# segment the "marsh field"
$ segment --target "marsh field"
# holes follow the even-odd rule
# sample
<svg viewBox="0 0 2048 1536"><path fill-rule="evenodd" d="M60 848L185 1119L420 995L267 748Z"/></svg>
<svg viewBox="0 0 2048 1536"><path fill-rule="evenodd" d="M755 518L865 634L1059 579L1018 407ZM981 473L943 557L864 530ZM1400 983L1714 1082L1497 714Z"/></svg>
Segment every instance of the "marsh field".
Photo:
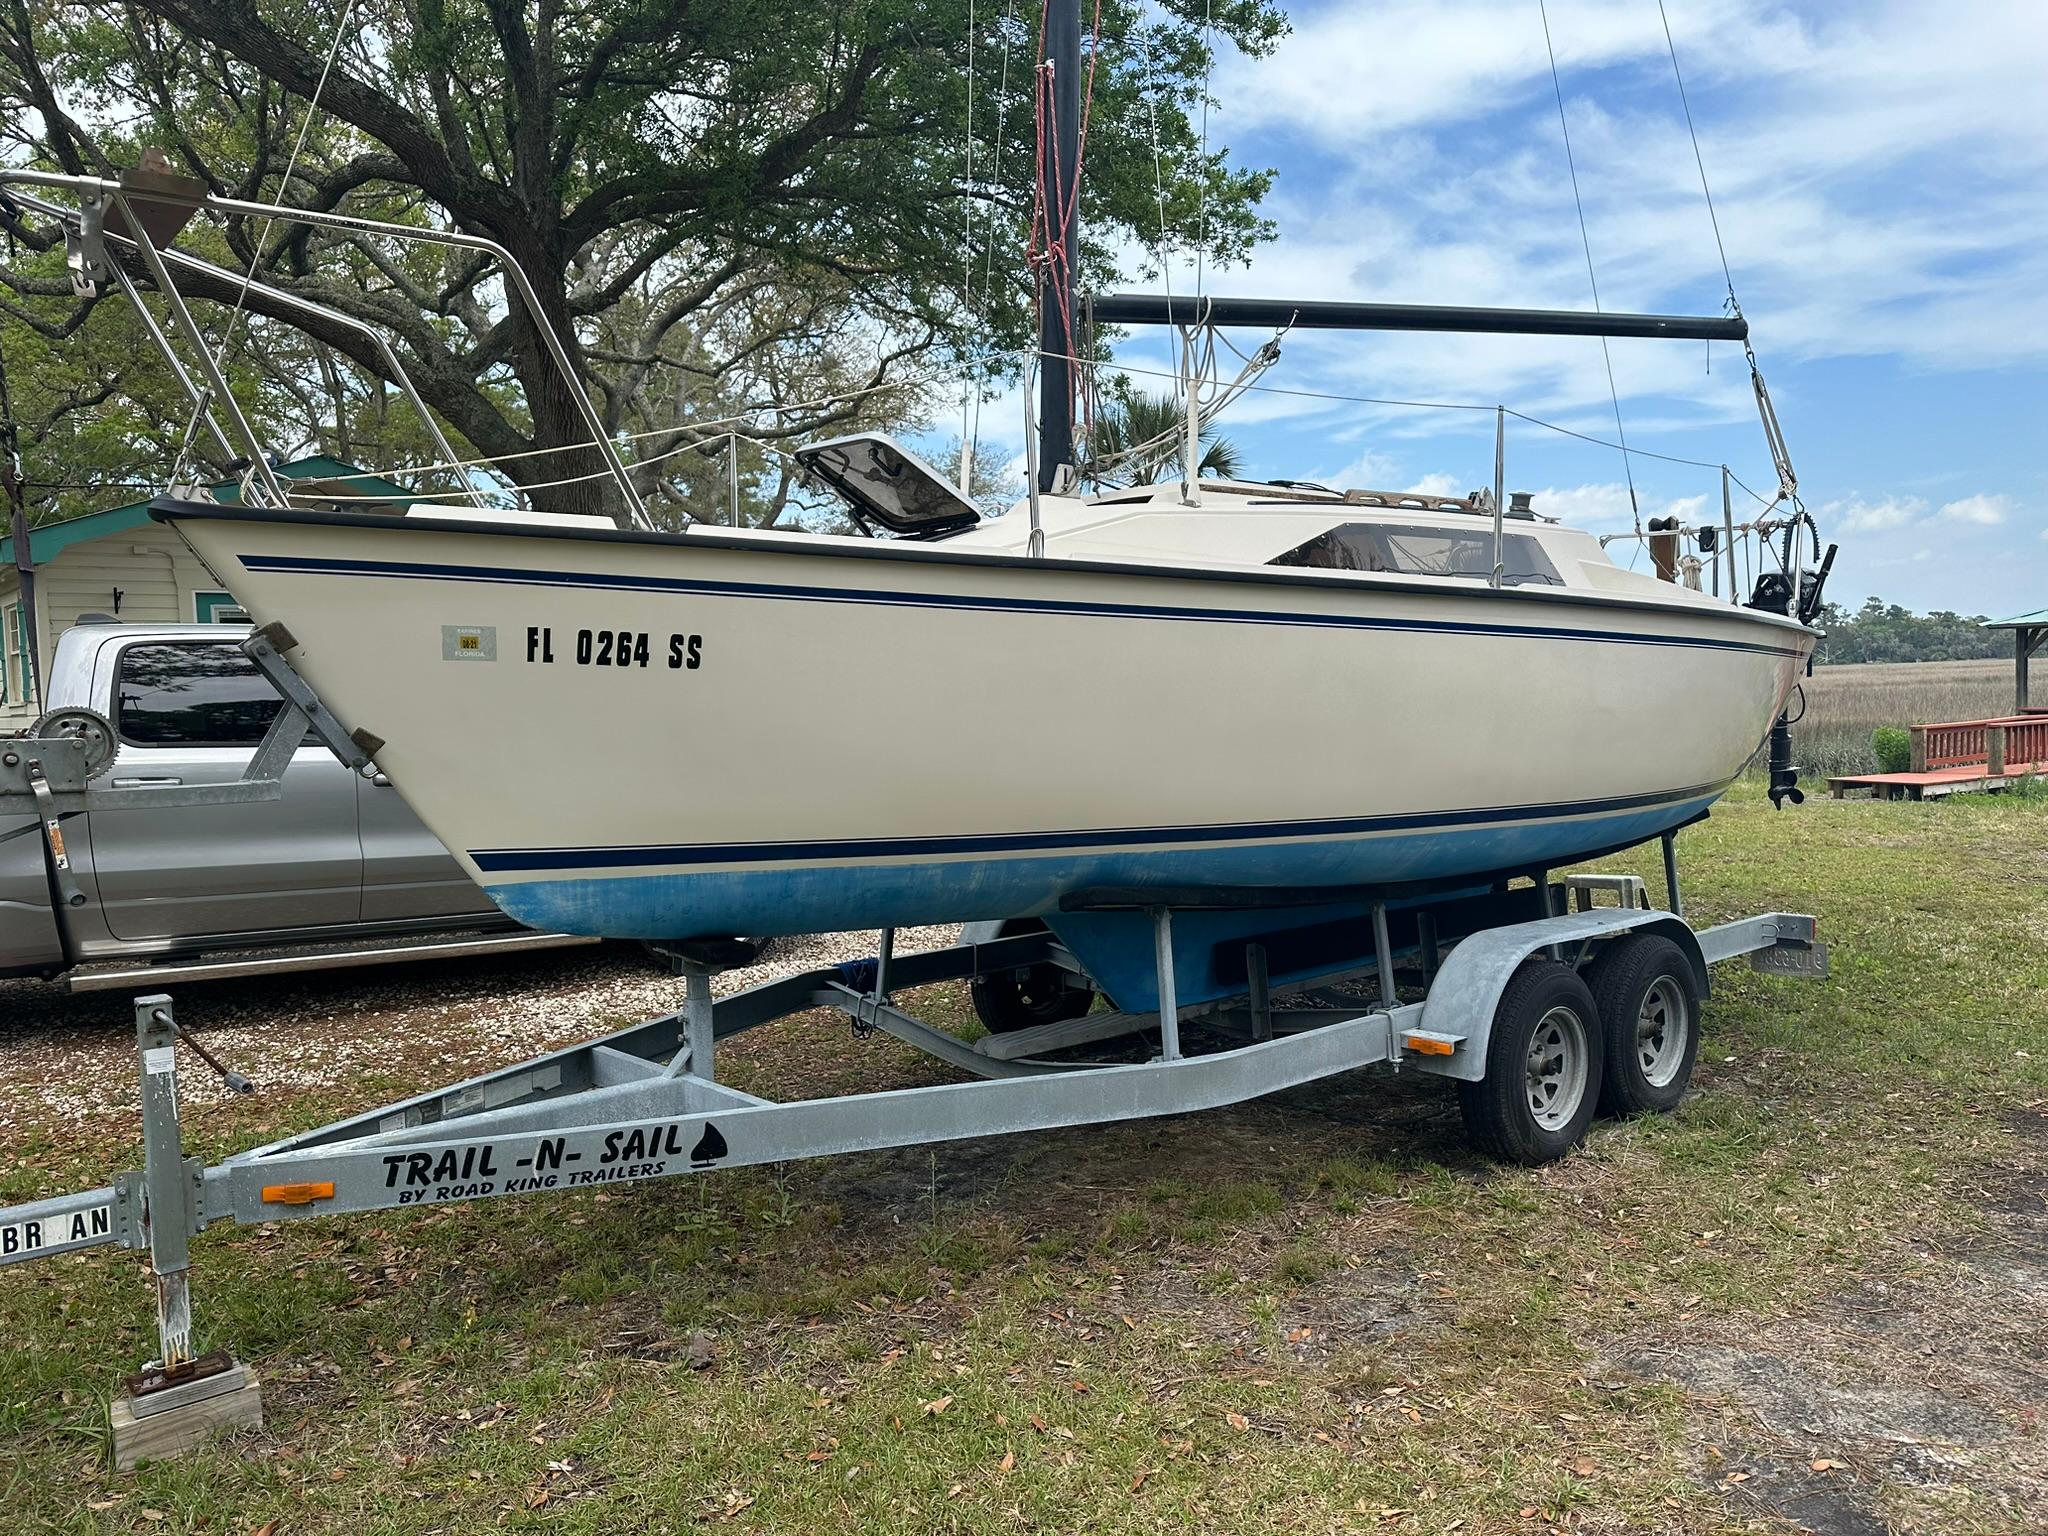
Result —
<svg viewBox="0 0 2048 1536"><path fill-rule="evenodd" d="M1794 727L1795 761L1810 771L1809 786L1828 774L1868 773L1877 770L1871 735L1876 728L1989 718L2010 713L2013 705L2013 662L2003 659L1902 663L1869 663L1817 667L1805 684L1806 714Z"/></svg>
<svg viewBox="0 0 2048 1536"><path fill-rule="evenodd" d="M12 1532L334 1535L1055 1532L1419 1536L1613 1533L1993 1536L2048 1527L2048 799L1969 796L1934 804L1826 800L1774 814L1749 779L1679 841L1688 912L1701 925L1769 909L1818 913L1834 966L1825 983L1717 970L1694 1092L1673 1116L1598 1124L1583 1151L1538 1171L1497 1165L1468 1150L1448 1083L1367 1070L1205 1115L915 1148L588 1192L209 1232L194 1242L199 1344L235 1348L262 1373L268 1425L126 1476L107 1467L106 1401L153 1343L150 1285L138 1257L108 1250L0 1272L0 1529ZM358 979L336 974L186 989L178 1013L261 1085L237 1099L187 1061L187 1148L207 1159L674 1006L640 959L580 951ZM139 1160L132 1035L125 999L46 993L0 984L0 1201L92 1185ZM721 1048L736 1086L781 1098L942 1081L952 1070L833 1014L792 1017ZM973 1032L962 988L910 994L922 1016ZM1601 862L1659 880L1654 846Z"/></svg>

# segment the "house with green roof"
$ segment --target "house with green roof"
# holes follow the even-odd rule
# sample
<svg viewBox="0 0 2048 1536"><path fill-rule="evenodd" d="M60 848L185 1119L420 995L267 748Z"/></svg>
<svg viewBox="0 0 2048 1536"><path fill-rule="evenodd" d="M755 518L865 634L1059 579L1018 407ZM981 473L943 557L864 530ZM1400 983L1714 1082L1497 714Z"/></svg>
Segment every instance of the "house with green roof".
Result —
<svg viewBox="0 0 2048 1536"><path fill-rule="evenodd" d="M23 729L37 717L39 692L30 658L50 658L59 635L87 614L135 622L245 622L247 616L228 592L169 529L149 519L147 500L130 504L38 526L30 530L29 543L36 580L37 638L31 650L12 538L0 538L0 734ZM327 455L313 455L274 466L302 492L333 498L359 497L383 510L403 510L414 498L402 486ZM216 500L239 501L240 485L230 480L209 488Z"/></svg>

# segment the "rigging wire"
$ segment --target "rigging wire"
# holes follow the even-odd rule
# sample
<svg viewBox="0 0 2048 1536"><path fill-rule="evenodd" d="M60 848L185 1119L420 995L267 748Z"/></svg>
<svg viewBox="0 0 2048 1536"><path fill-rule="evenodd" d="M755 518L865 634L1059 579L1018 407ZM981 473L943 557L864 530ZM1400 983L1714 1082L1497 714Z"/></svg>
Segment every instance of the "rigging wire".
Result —
<svg viewBox="0 0 2048 1536"><path fill-rule="evenodd" d="M964 149L963 272L961 299L963 311L971 314L973 306L973 271L974 267L973 230L975 200L974 177L974 96L975 76L974 67L977 20L975 0L969 0L966 41L966 67ZM970 494L972 475L972 452L969 435L974 386L971 376L963 385L959 471L960 492L964 497Z"/></svg>
<svg viewBox="0 0 2048 1536"><path fill-rule="evenodd" d="M1203 296L1207 234L1206 214L1208 182L1209 118L1215 45L1212 10L1212 0L1204 0L1203 38L1204 42L1204 66L1200 134L1200 154L1198 166L1198 240L1196 252L1195 295L1198 300Z"/></svg>
<svg viewBox="0 0 2048 1536"><path fill-rule="evenodd" d="M1547 18L1546 0L1538 0L1539 8L1575 205L1577 212L1595 313L1602 312L1588 228L1575 167L1559 73ZM1642 533L1640 508L1633 477L1608 340L1603 335L1600 342L1613 407L1625 476L1637 533Z"/></svg>
<svg viewBox="0 0 2048 1536"><path fill-rule="evenodd" d="M1724 272L1730 312L1740 317L1741 311L1734 288L1730 266L1725 248L1696 130L1676 51L1664 0L1658 0L1658 6L1676 83L1697 166L1717 249Z"/></svg>
<svg viewBox="0 0 2048 1536"><path fill-rule="evenodd" d="M1818 531L1799 498L1796 475L1776 412L1750 341L1745 336L1743 348L1766 441L1779 478L1779 491L1770 504L1789 502L1794 512L1786 530L1783 564L1790 571L1799 522L1803 519L1813 540L1818 560ZM1664 1L1658 0L1659 13L1677 88L1726 285L1728 311L1739 317L1742 313L1736 293L1707 173Z"/></svg>
<svg viewBox="0 0 2048 1536"><path fill-rule="evenodd" d="M346 37L356 0L344 0L327 54L279 184L280 199L289 195L289 188L318 110L320 100ZM264 244L276 222L275 214L266 218L252 246L251 259L230 312L226 331L219 345L223 368L229 363L228 353L236 340L255 273L261 261ZM204 409L204 395L194 405L185 440L173 468L171 484L177 483Z"/></svg>
<svg viewBox="0 0 2048 1536"><path fill-rule="evenodd" d="M763 412L783 414L858 400L874 394L908 390L959 379L960 370L945 369L906 379L789 403L764 402L724 417L706 418L688 423L687 430L697 434L688 442L639 462L653 463L700 446L709 438L723 435L705 429L742 425ZM1492 413L1501 408L1495 404L1367 396L1246 382L1229 385L1230 394L1259 393L1291 398L1391 408ZM414 475L482 468L564 452L564 448L537 448L503 454L363 471L360 476L329 476L336 481L394 475ZM1506 413L1532 426L1617 452L1619 443L1508 407ZM1183 376L1172 371L1070 355L1065 360L1078 367L1093 370L1113 368L1120 372L1169 380ZM1633 456L1719 472L1726 465L1632 446L1628 450ZM998 350L967 361L966 370L988 369L1020 354ZM625 444L675 434L676 428L659 428L620 436ZM1774 504L1731 472L1731 482L1763 506ZM605 472L595 472L552 484L602 478ZM1042 356L1036 349L1026 349L1024 356Z"/></svg>
<svg viewBox="0 0 2048 1536"><path fill-rule="evenodd" d="M1016 0L1006 0L1001 29L1003 38L997 95L997 126L992 160L992 187L999 187L1002 175L1010 104L1009 87ZM963 480L978 448L981 401L976 373L970 367L966 372L968 395L972 409L971 426L963 408ZM993 207L985 221L986 227L982 288L978 307L970 301L970 310L986 320L992 300L997 221ZM962 493L971 495L971 488L963 483ZM968 259L971 268L973 256L970 248Z"/></svg>

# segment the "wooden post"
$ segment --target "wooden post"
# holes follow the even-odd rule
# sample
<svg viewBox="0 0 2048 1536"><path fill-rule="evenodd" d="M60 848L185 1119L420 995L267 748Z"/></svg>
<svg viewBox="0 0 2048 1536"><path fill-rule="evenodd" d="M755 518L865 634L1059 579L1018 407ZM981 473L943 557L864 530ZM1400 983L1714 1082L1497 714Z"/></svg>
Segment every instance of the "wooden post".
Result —
<svg viewBox="0 0 2048 1536"><path fill-rule="evenodd" d="M1927 750L1926 727L1917 725L1909 728L1911 743L1910 771L1924 774L1927 770Z"/></svg>
<svg viewBox="0 0 2048 1536"><path fill-rule="evenodd" d="M1985 729L1987 756L1987 774L1991 777L2003 776L2006 765L2006 727L2001 724L1988 724Z"/></svg>

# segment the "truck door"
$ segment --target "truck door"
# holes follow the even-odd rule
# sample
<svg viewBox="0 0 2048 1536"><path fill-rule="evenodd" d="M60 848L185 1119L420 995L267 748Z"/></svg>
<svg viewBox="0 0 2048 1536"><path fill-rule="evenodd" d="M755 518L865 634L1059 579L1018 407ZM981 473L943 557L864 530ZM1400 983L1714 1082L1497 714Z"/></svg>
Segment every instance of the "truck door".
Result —
<svg viewBox="0 0 2048 1536"><path fill-rule="evenodd" d="M167 809L94 810L89 817L97 885L109 928L121 940L275 933L358 922L361 904L361 858L354 774L321 745L301 745L285 775L281 800ZM118 648L113 662L113 717L120 745L109 778L117 786L175 783L191 785L237 780L282 702L233 641L144 640Z"/></svg>
<svg viewBox="0 0 2048 1536"><path fill-rule="evenodd" d="M389 779L380 773L371 779L356 779L363 860L362 916L365 923L443 917L472 921L480 915L499 916L496 907L406 804Z"/></svg>

